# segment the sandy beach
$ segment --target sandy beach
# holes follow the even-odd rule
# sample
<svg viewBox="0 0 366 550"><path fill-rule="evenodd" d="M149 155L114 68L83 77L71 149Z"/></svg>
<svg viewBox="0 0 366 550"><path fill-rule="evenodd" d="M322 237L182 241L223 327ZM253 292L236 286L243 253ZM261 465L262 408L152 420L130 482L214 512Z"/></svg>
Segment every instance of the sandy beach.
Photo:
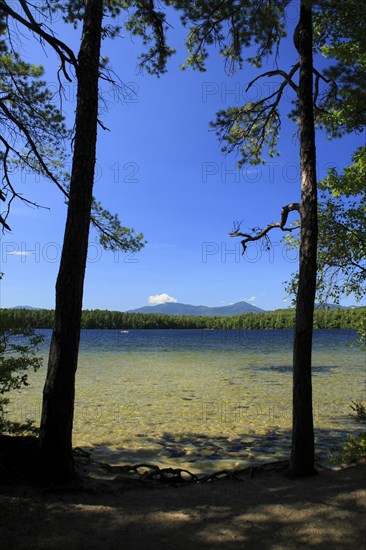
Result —
<svg viewBox="0 0 366 550"><path fill-rule="evenodd" d="M128 474L102 470L95 463L92 467L85 462L78 465L81 482L78 487L60 487L56 489L35 488L23 484L2 486L0 492L0 537L2 550L17 549L73 549L147 550L158 548L163 550L242 549L296 549L303 548L356 550L364 547L366 531L365 526L366 496L366 465L341 468L337 471L322 469L318 475L303 479L287 478L282 471L251 472L238 480L228 479L199 484L191 483L178 486L154 481L144 481Z"/></svg>

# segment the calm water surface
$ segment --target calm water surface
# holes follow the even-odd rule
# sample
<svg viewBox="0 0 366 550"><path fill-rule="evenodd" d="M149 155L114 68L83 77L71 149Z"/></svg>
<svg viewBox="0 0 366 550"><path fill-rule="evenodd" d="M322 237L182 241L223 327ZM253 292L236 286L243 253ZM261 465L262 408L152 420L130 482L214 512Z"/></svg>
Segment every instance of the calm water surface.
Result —
<svg viewBox="0 0 366 550"><path fill-rule="evenodd" d="M148 461L167 466L184 467L194 472L243 467L254 460L288 458L290 445L292 364L292 331L139 330L124 332L113 330L83 330L77 376L74 445L93 449L94 457L116 463L130 463ZM365 356L355 347L349 347L356 337L353 331L325 331L315 331L313 365L314 416L318 457L324 461L329 454L329 448L344 439L346 432L357 428L349 417L351 400L362 401L365 397ZM30 387L12 401L10 413L16 419L33 418L39 423L42 390L45 374L46 367L32 377ZM46 337L42 352L46 360L51 331L43 331Z"/></svg>

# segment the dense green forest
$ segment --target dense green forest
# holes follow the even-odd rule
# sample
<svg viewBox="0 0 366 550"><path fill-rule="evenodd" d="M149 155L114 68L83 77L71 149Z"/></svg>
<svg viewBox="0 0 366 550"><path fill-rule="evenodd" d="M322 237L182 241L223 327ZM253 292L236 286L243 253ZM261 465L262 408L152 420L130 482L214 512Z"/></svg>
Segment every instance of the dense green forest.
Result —
<svg viewBox="0 0 366 550"><path fill-rule="evenodd" d="M293 329L295 309L281 309L273 311L258 313L251 313L229 317L207 317L185 316L173 316L161 314L149 314L127 313L117 311L99 310L84 310L82 316L82 328L87 329L228 329ZM366 306L353 309L316 309L314 319L314 329L357 329L365 318ZM36 310L16 309L0 309L0 328L22 328L26 327L39 328L52 328L54 311L43 309Z"/></svg>

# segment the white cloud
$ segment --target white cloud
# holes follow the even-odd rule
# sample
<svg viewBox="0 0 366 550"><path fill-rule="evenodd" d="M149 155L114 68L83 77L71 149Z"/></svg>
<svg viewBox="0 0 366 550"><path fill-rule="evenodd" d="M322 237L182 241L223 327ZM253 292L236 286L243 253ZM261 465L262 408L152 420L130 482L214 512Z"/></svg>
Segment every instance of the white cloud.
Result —
<svg viewBox="0 0 366 550"><path fill-rule="evenodd" d="M149 296L148 301L149 304L156 305L166 303L175 303L179 302L173 297L165 293L164 293L162 294L161 294Z"/></svg>
<svg viewBox="0 0 366 550"><path fill-rule="evenodd" d="M255 302L257 298L255 297L257 296L251 296L251 297L244 299L244 301L249 302Z"/></svg>

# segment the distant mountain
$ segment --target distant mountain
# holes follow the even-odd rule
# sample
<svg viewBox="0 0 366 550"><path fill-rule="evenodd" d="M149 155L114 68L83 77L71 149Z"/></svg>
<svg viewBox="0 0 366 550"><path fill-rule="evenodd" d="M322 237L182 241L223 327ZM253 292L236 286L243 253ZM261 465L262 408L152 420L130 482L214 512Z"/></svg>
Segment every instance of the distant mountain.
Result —
<svg viewBox="0 0 366 550"><path fill-rule="evenodd" d="M229 316L238 315L246 313L259 313L265 311L257 307L243 301L230 305L218 307L199 306L177 303L168 303L152 306L147 306L126 312L129 313L158 314L197 316L207 316L211 317L216 316Z"/></svg>
<svg viewBox="0 0 366 550"><path fill-rule="evenodd" d="M315 306L314 304L315 309L322 309L320 310L327 309L333 310L338 309L350 309L355 307L353 306L343 306L335 304L325 303L315 303Z"/></svg>
<svg viewBox="0 0 366 550"><path fill-rule="evenodd" d="M21 305L17 305L19 306L15 306L11 308L8 309L19 309L32 310L36 310L40 308L31 307L33 306Z"/></svg>

